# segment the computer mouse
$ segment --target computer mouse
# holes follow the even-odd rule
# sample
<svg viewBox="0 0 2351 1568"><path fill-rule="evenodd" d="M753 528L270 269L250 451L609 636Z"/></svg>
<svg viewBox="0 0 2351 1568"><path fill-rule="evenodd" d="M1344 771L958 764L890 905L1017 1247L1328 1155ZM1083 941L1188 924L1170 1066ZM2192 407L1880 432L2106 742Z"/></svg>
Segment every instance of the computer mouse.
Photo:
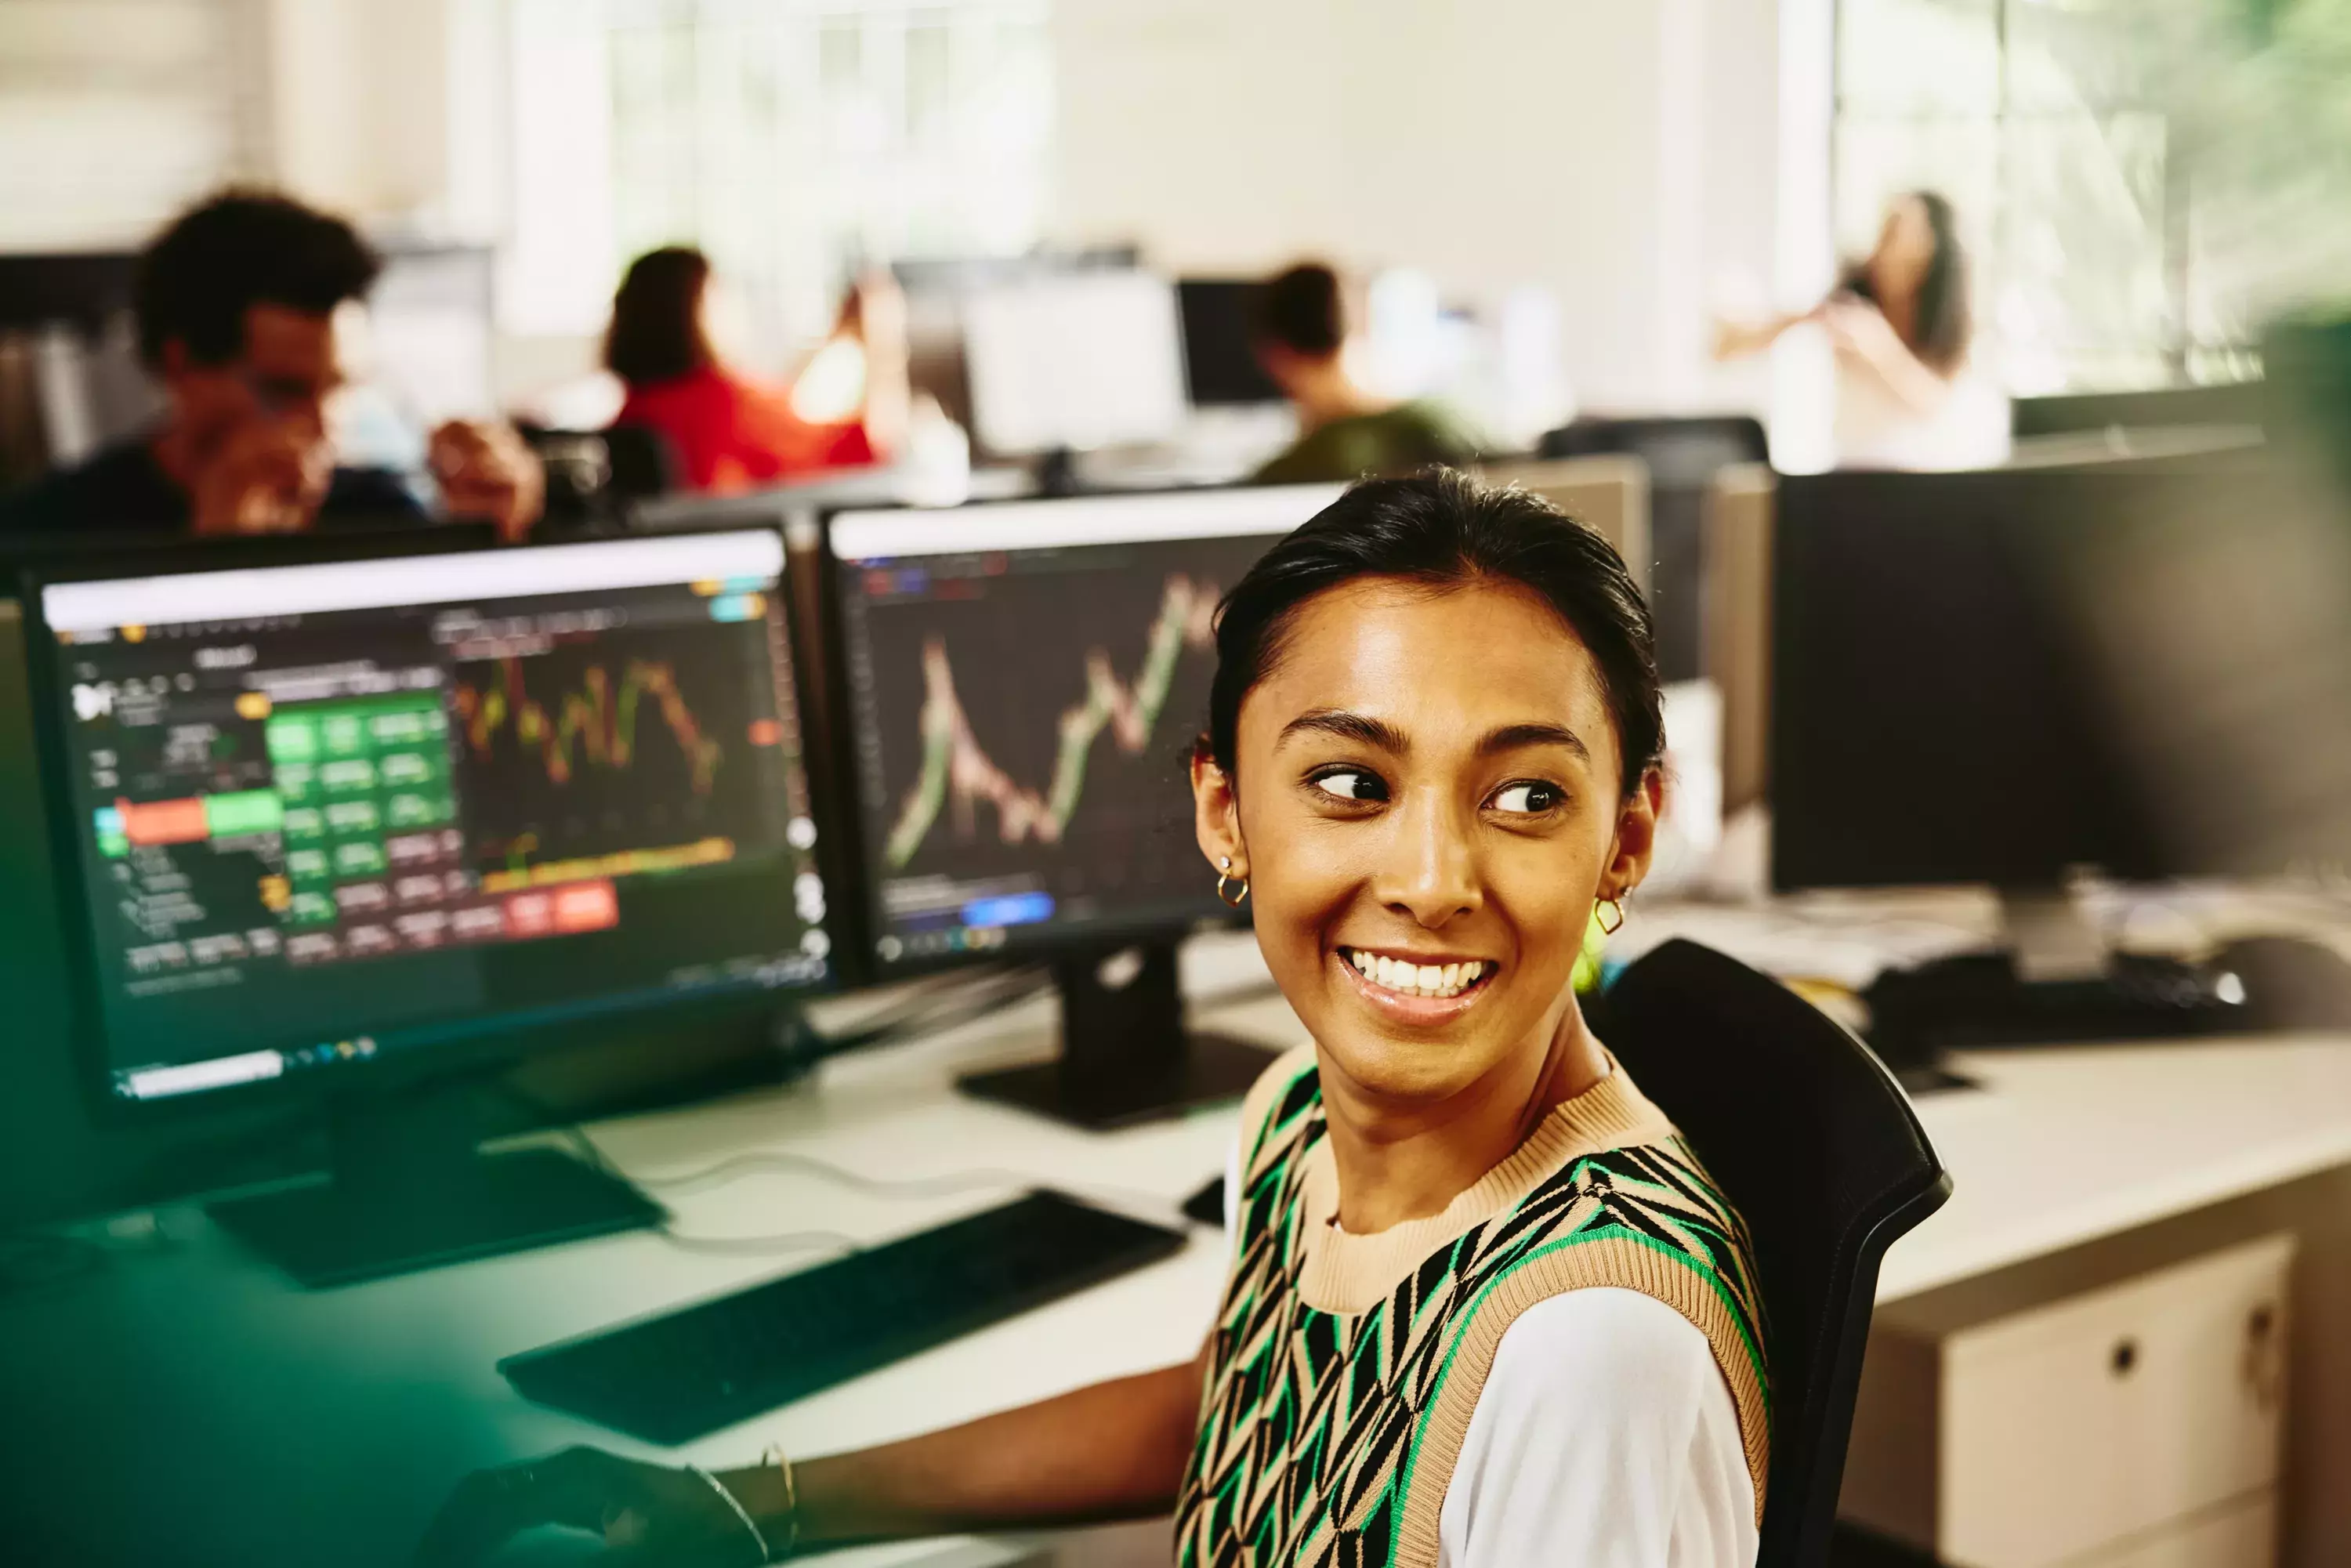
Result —
<svg viewBox="0 0 2351 1568"><path fill-rule="evenodd" d="M2328 944L2298 936L2266 935L2241 938L2224 945L2206 962L2216 989L2224 996L2231 988L2226 977L2234 976L2250 1019L2270 1028L2311 1028L2351 1025L2351 961Z"/></svg>

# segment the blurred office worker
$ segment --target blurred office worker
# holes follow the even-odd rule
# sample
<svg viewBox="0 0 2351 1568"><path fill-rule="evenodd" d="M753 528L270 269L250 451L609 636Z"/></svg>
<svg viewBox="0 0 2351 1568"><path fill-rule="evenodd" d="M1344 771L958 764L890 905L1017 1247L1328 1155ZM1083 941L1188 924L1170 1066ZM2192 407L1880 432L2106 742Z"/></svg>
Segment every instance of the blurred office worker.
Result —
<svg viewBox="0 0 2351 1568"><path fill-rule="evenodd" d="M1442 405L1427 399L1398 402L1380 397L1353 380L1346 362L1349 335L1343 283L1328 266L1311 262L1291 267L1260 287L1251 322L1257 358L1298 413L1301 434L1295 444L1259 470L1256 480L1267 484L1346 481L1364 476L1399 476L1429 465L1471 464L1479 455L1479 441L1464 423Z"/></svg>
<svg viewBox="0 0 2351 1568"><path fill-rule="evenodd" d="M618 290L604 347L605 364L628 389L615 424L648 430L662 437L682 486L723 494L799 474L870 465L891 457L901 443L906 416L907 385L904 301L887 275L868 276L850 291L831 336L786 389L761 384L724 362L711 325L715 291L710 263L700 250L674 246L643 254L629 267Z"/></svg>
<svg viewBox="0 0 2351 1568"><path fill-rule="evenodd" d="M1834 350L1836 370L1835 445L1840 466L1883 468L1958 468L2000 461L2006 454L2007 408L1998 391L1970 372L1973 340L1968 262L1951 203L1938 193L1917 190L1896 198L1888 207L1876 246L1867 257L1847 268L1828 296L1809 311L1749 323L1723 323L1718 330L1718 354L1726 358L1761 351L1794 327L1816 324L1824 329Z"/></svg>
<svg viewBox="0 0 2351 1568"><path fill-rule="evenodd" d="M210 199L173 222L140 257L135 298L141 356L163 387L167 411L159 428L115 444L0 503L0 532L190 532L201 536L301 531L319 521L423 520L427 508L402 476L387 469L337 466L329 420L331 398L350 378L360 312L381 262L349 224L280 195L236 190ZM447 515L490 520L509 538L524 533L539 516L545 481L538 462L506 426L453 421L431 433L427 460Z"/></svg>

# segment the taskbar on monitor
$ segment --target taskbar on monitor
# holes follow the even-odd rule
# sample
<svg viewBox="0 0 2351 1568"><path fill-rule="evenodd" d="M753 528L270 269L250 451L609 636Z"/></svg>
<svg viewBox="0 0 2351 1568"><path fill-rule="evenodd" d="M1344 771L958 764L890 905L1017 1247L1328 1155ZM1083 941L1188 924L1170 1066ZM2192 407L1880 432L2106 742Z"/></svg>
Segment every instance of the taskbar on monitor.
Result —
<svg viewBox="0 0 2351 1568"><path fill-rule="evenodd" d="M257 1050L197 1061L116 1070L110 1075L114 1096L120 1100L147 1102L266 1082L434 1045L476 1040L640 1009L687 998L703 999L819 986L830 978L829 947L820 930L810 930L799 948L775 955L741 957L680 971L664 984L592 998L500 1014L494 1028L470 1023L403 1029L382 1039L366 1033L296 1048Z"/></svg>

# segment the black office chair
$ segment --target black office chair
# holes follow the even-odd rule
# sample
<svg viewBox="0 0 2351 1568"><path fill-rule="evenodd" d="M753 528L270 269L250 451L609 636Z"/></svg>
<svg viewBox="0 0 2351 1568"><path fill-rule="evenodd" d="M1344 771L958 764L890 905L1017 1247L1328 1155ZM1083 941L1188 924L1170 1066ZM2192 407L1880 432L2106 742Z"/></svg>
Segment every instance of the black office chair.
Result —
<svg viewBox="0 0 2351 1568"><path fill-rule="evenodd" d="M680 465L668 439L652 427L617 423L601 432L606 448L609 492L622 505L664 496L677 487Z"/></svg>
<svg viewBox="0 0 2351 1568"><path fill-rule="evenodd" d="M1591 1008L1603 1037L1646 1093L1674 1120L1745 1220L1753 1241L1765 1319L1773 1418L1758 1568L1815 1568L1830 1559L1835 1513L1880 1262L1889 1245L1942 1206L1952 1185L1896 1082L1864 1044L1789 989L1719 953L1677 939L1631 965Z"/></svg>

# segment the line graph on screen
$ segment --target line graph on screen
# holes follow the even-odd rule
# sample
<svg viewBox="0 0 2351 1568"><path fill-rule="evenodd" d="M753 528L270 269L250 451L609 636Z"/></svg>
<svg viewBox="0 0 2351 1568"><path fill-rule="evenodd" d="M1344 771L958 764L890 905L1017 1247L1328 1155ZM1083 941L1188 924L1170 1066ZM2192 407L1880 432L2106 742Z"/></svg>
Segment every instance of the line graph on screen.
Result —
<svg viewBox="0 0 2351 1568"><path fill-rule="evenodd" d="M579 685L545 702L529 693L521 659L497 659L495 678L478 685L461 682L455 690L455 703L465 741L475 756L487 758L509 726L516 743L526 752L536 752L549 783L559 786L570 783L583 761L595 768L626 772L637 758L639 710L649 696L688 768L695 794L709 795L725 749L707 733L680 688L673 667L666 663L630 659L616 686L603 663L588 664L579 674Z"/></svg>
<svg viewBox="0 0 2351 1568"><path fill-rule="evenodd" d="M1081 802L1094 747L1106 733L1118 749L1133 757L1146 750L1164 711L1178 663L1186 653L1211 645L1217 587L1176 572L1165 579L1158 610L1147 632L1143 659L1131 682L1121 677L1107 649L1093 645L1083 655L1085 695L1058 715L1055 755L1050 776L1040 786L1017 780L989 756L956 692L954 670L944 638L926 636L921 655L925 698L918 716L924 754L918 777L901 800L884 846L884 862L893 870L905 868L951 807L957 831L967 836L976 831L976 807L984 802L995 810L999 839L1007 844L1060 842Z"/></svg>

